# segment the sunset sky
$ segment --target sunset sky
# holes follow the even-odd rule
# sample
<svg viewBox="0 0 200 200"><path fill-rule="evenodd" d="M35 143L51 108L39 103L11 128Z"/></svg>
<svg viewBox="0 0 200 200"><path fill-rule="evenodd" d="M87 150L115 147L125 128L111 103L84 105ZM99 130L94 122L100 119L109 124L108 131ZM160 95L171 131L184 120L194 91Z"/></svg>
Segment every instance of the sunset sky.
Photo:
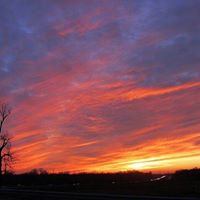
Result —
<svg viewBox="0 0 200 200"><path fill-rule="evenodd" d="M200 17L200 0L194 0L80 0L0 0L0 102L7 102L12 108L12 113L4 128L12 137L13 150L17 159L13 169L18 173L41 167L53 172L108 171L137 170L159 172L170 172L178 169L200 167Z"/></svg>

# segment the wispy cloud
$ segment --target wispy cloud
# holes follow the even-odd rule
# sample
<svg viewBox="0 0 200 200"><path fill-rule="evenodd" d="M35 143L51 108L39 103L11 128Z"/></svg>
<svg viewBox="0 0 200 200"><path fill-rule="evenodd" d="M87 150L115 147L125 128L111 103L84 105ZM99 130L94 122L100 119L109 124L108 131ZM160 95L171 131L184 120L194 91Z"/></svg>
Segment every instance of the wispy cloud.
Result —
<svg viewBox="0 0 200 200"><path fill-rule="evenodd" d="M200 28L198 19L200 3L196 1L175 1L171 3L161 0L156 5L154 1L86 1L44 1L36 0L31 2L19 1L12 2L6 1L0 1L0 25L3 29L0 33L0 101L7 102L12 106L12 114L5 127L13 137L13 148L19 160L16 164L15 168L17 172L26 171L36 167L43 167L50 170L65 171L110 171L125 170L135 168L146 170L162 171L173 170L185 167L194 167L199 164L199 125L200 107L199 103L200 95L199 46L200 42L199 38Z"/></svg>

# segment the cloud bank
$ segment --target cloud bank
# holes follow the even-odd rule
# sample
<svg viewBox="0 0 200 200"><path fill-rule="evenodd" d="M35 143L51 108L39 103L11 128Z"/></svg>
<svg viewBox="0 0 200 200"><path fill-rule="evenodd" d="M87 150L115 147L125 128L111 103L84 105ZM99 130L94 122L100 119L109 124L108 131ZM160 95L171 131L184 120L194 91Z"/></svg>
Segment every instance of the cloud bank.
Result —
<svg viewBox="0 0 200 200"><path fill-rule="evenodd" d="M12 108L12 115L7 124L8 131L13 137L13 148L18 158L15 168L17 172L22 172L38 167L43 167L51 171L114 171L136 169L158 171L169 171L181 168L194 167L199 165L200 123L200 59L199 54L200 48L199 1L192 0L188 1L144 1L97 1L93 0L79 1L66 1L36 0L27 2L23 0L12 1L0 0L0 102L8 102Z"/></svg>

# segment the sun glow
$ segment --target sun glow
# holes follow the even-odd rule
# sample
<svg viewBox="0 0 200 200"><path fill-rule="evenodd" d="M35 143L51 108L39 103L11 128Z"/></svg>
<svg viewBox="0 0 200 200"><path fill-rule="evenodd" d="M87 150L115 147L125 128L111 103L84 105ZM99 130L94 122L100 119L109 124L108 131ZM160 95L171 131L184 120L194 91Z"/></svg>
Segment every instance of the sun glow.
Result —
<svg viewBox="0 0 200 200"><path fill-rule="evenodd" d="M144 162L139 162L131 164L127 167L130 169L139 170L149 170L159 168L170 166L170 164L168 163L165 162L167 161L146 161Z"/></svg>
<svg viewBox="0 0 200 200"><path fill-rule="evenodd" d="M145 163L133 163L135 164L131 164L129 167L137 170L144 169L148 167L149 166Z"/></svg>

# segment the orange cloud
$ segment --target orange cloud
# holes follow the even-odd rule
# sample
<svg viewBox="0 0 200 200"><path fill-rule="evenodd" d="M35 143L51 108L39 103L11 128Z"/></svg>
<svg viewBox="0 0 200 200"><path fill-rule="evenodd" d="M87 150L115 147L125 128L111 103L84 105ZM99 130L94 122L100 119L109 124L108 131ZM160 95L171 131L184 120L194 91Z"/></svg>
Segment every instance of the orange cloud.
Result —
<svg viewBox="0 0 200 200"><path fill-rule="evenodd" d="M153 5L115 2L105 4L96 2L90 5L74 2L60 3L56 3L40 6L46 10L39 9L35 10L36 14L30 16L26 19L17 14L12 20L7 20L5 26L13 37L8 46L1 51L0 70L0 100L12 104L12 113L4 130L8 130L13 138L13 149L19 159L14 167L17 172L23 172L36 167L43 167L48 170L63 171L113 171L134 169L160 171L175 170L184 167L194 167L199 165L199 145L200 117L199 104L200 95L199 68L199 58L197 46L199 35L188 27L175 13L171 13L174 8L160 14L168 13L175 14L177 20L176 24L165 16L155 18ZM28 15L37 4L22 5ZM15 10L14 15L21 12ZM13 19L18 21L10 24ZM2 11L7 10L8 5ZM177 23L182 25L177 27Z"/></svg>
<svg viewBox="0 0 200 200"><path fill-rule="evenodd" d="M194 87L198 87L200 86L200 82L196 82L192 83L188 83L176 86L169 87L163 88L159 89L161 88L143 89L136 89L132 91L126 93L124 96L127 100L131 100L143 98L151 96L157 96L166 94L179 91L179 90L183 90L188 89Z"/></svg>

